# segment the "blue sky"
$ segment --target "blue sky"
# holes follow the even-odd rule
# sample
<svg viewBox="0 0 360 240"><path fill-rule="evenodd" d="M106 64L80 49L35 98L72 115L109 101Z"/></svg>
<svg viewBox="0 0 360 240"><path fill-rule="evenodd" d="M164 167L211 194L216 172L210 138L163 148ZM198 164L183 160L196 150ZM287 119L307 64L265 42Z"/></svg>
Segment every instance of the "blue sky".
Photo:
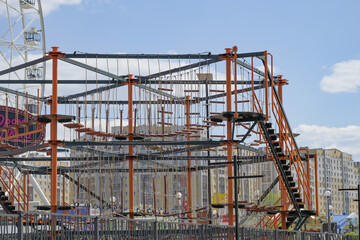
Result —
<svg viewBox="0 0 360 240"><path fill-rule="evenodd" d="M290 83L284 90L284 106L293 129L301 134L298 138L299 145L303 146L328 148L333 147L354 155L354 160L360 160L360 111L358 105L360 98L358 91L360 84L360 32L357 25L360 21L360 1L343 1L324 0L314 1L225 1L169 1L73 0L44 1L45 21L47 47L58 46L65 52L77 51L107 53L123 52L130 53L197 53L207 51L222 53L226 47L237 45L240 52L262 51L267 50L274 55L277 74L282 74Z"/></svg>

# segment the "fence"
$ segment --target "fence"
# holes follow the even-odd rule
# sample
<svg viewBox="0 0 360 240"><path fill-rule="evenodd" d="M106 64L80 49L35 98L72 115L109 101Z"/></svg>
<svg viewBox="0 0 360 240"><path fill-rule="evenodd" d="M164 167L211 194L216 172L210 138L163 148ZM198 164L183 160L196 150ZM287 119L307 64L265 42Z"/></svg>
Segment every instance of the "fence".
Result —
<svg viewBox="0 0 360 240"><path fill-rule="evenodd" d="M234 227L214 225L209 225L189 223L166 222L151 220L133 220L125 218L113 217L103 217L80 215L57 214L34 212L21 212L17 215L0 214L0 239L8 240L17 239L23 240L28 239L40 240L45 239L58 239L91 240L101 240L130 239L138 240L145 239L147 240L152 239L162 240L169 239L195 239L208 240L213 239L217 240L230 239L235 239L235 234ZM267 240L272 239L281 240L285 239L296 240L341 240L341 235L333 234L305 232L242 227L239 230L241 240Z"/></svg>

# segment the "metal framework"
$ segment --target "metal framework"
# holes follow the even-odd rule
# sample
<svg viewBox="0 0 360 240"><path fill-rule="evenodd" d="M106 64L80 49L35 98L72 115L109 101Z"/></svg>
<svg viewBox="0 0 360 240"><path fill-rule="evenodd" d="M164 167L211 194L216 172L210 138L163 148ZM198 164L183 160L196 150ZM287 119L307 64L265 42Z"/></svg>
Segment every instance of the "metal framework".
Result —
<svg viewBox="0 0 360 240"><path fill-rule="evenodd" d="M91 188L91 174L96 173L98 177L120 173L128 178L128 217L135 218L139 212L135 207L135 178L143 177L143 205L145 214L145 191L145 179L152 173L166 173L177 179L184 175L186 181L182 190L186 195L187 209L182 209L181 216L190 222L195 221L198 208L193 207L194 173L207 171L207 195L211 197L211 173L216 169L227 169L226 201L215 206L208 196L206 210L212 215L211 208L226 207L228 225L234 225L234 219L238 224L238 214L234 215L234 208L258 214L261 218L257 225L266 228L288 228L292 226L298 231L310 215L316 214L311 208L310 183L309 169L305 170L301 156L282 104L282 86L288 83L280 76L273 76L273 57L268 52L238 53L237 48L226 48L224 54L85 54L81 53L65 54L54 47L45 57L0 71L0 76L48 60L52 61L52 79L40 81L53 87L51 96L34 96L9 89L8 93L15 99L35 99L38 107L42 101L51 106L49 115L46 110L38 111L35 122L22 125L18 124L18 112L23 110L28 117L28 104L24 110L17 106L15 124L1 126L6 134L0 138L1 147L5 151L0 153L1 183L3 189L11 193L10 201L1 202L4 209L10 214L15 210L14 203L24 210L29 210L29 184L26 180L30 174L49 174L51 185L51 212L56 213L59 207L57 180L62 175L72 182L79 200L80 189L90 198L95 196L98 206L105 201L102 195L110 188L113 200L113 179L105 186L98 185L97 194ZM239 176L240 168L272 161L278 177L265 190L257 204L246 201L239 205L239 188L243 181L261 181L262 174ZM37 148L32 142L11 141L25 135L34 135L45 130L41 125L49 125L50 138ZM58 80L58 70L61 77L61 63L70 64L85 73L84 79ZM272 207L261 203L276 186L280 187L280 196ZM15 155L25 151L40 151L43 148L51 157L20 157ZM60 97L59 92L64 93L62 86L79 83L82 88ZM174 217L167 213L167 178L164 174L165 210L161 217ZM39 80L11 80L11 84L40 84ZM29 166L30 161L49 161L50 165L45 167ZM153 215L157 217L155 181L153 177ZM73 156L63 157L58 155L59 146L69 150ZM23 185L18 181L14 169L23 175ZM67 131L63 139L59 139L60 126ZM6 124L10 118L7 104L4 111ZM58 161L71 162L69 167L58 166ZM56 215L52 214L52 227L56 229ZM254 64L263 64L264 70L255 69ZM0 80L0 84L8 84L9 80ZM62 205L67 205L63 193ZM79 178L84 175L89 177L83 181ZM147 68L146 75L140 68ZM121 203L123 206L123 195L121 191Z"/></svg>

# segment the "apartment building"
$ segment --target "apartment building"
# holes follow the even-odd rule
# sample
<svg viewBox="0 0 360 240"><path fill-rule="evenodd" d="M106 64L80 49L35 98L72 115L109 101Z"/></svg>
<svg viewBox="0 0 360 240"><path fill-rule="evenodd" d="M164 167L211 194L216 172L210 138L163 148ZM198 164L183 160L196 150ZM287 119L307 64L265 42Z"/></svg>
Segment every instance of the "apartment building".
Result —
<svg viewBox="0 0 360 240"><path fill-rule="evenodd" d="M331 191L330 204L332 207L333 214L340 215L344 213L348 214L352 212L357 212L357 202L353 201L357 198L357 191L339 191L340 188L356 188L359 181L359 167L358 169L359 164L352 159L352 155L342 152L337 149L324 149L320 148L318 149L309 149L310 155L316 154L317 158L318 184L319 214L326 214L327 204L328 206L327 199L324 194L327 190ZM311 183L312 207L315 208L316 199L315 188L315 160L313 156L310 160L310 171Z"/></svg>

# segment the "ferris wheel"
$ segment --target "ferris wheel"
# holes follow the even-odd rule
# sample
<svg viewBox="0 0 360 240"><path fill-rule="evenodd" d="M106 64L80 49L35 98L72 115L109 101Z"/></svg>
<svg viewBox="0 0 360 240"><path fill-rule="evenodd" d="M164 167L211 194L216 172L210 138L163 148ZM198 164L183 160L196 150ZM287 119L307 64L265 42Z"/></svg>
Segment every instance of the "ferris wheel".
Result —
<svg viewBox="0 0 360 240"><path fill-rule="evenodd" d="M41 0L0 0L0 69L6 69L21 64L26 63L34 59L44 56L46 49L44 24L41 4ZM35 65L29 65L26 69L18 70L0 77L1 80L14 80L23 84L12 84L11 81L6 84L0 84L0 100L2 105L4 105L4 94L8 95L10 105L15 105L14 95L28 93L30 101L36 101L35 96L39 95L40 98L44 96L45 88L45 84L26 84L30 80L44 80L46 72L46 62Z"/></svg>

